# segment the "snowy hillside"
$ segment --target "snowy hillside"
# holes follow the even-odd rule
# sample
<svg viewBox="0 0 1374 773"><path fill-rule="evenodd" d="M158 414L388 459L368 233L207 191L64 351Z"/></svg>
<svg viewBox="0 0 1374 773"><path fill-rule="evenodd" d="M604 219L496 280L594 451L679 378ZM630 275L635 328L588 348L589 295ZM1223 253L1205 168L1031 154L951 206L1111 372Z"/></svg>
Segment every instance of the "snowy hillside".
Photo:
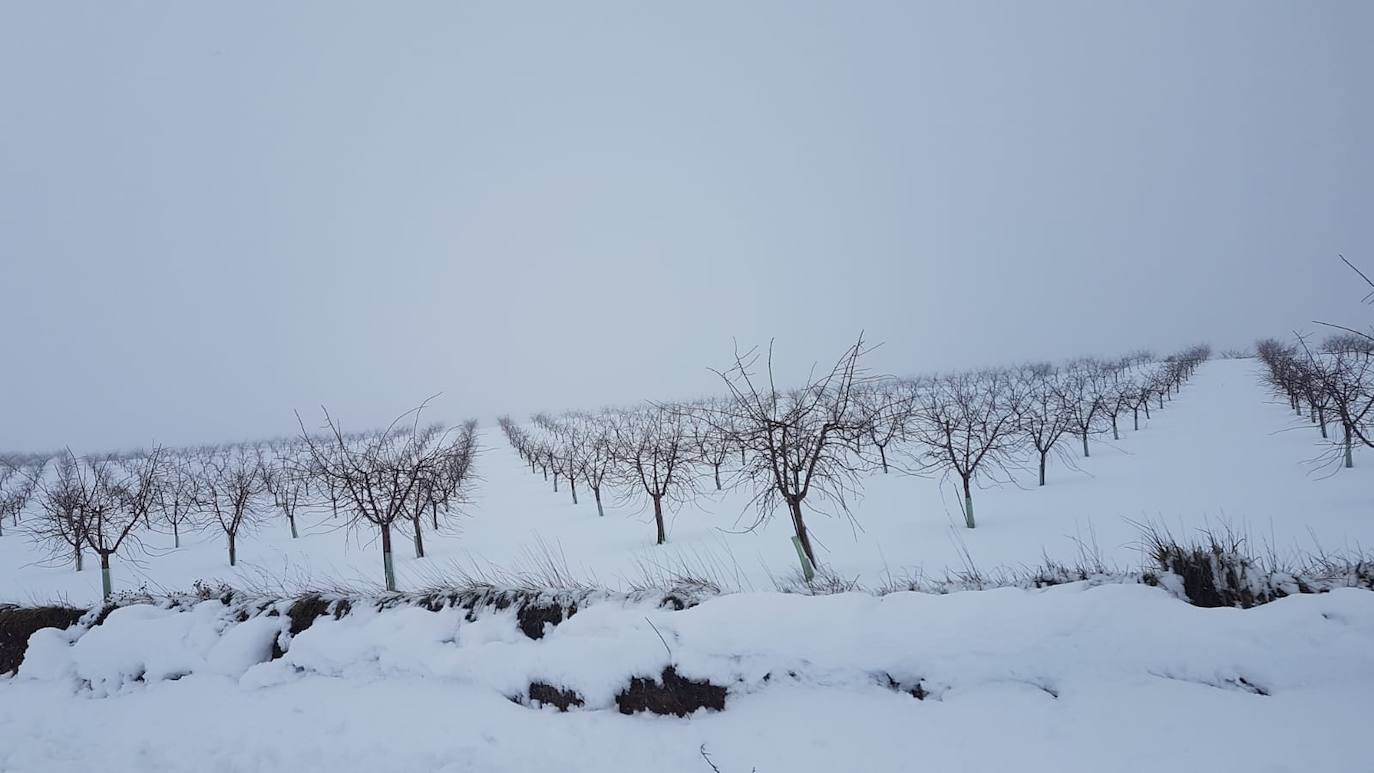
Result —
<svg viewBox="0 0 1374 773"><path fill-rule="evenodd" d="M1108 565L1132 570L1141 564L1139 523L1165 527L1182 540L1201 528L1232 528L1249 536L1251 552L1356 552L1374 545L1368 493L1374 471L1359 455L1352 471L1312 464L1324 451L1316 431L1277 401L1261 383L1260 366L1253 360L1208 361L1175 399L1134 432L1126 421L1120 442L1098 435L1086 460L1072 441L1063 443L1067 458L1051 458L1047 486L1038 488L1030 465L1015 482L978 491L979 526L965 529L952 482L893 473L869 475L853 508L854 519L813 515L809 522L823 568L870 587L919 576L939 578L972 565L985 574L1040 564L1045 557L1071 563L1095 552ZM495 429L484 430L474 499L443 533L427 535L427 558L416 560L398 546L397 571L402 591L443 584L464 573L504 574L543 571L552 559L579 581L614 588L660 583L674 573L713 579L727 589L770 590L798 573L786 515L748 531L756 516L743 494L717 494L707 479L694 503L669 514L667 545L655 546L652 516L642 500L610 501L602 518L584 491L580 505L524 466ZM373 533L350 534L324 509L300 517L302 537L292 541L284 517L272 516L239 539L239 566L229 569L223 535L210 528L184 535L180 550L165 533L146 536L147 554L114 559L115 590L185 591L195 582L292 590L336 587L375 588L381 584L380 551ZM93 603L101 597L99 571L44 563L45 554L12 527L0 540L0 601Z"/></svg>
<svg viewBox="0 0 1374 773"><path fill-rule="evenodd" d="M115 561L116 589L203 589L201 597L136 602L104 614L71 610L62 624L28 635L17 675L0 678L0 771L296 770L301 771L771 771L904 770L1155 771L1163 764L1186 770L1357 770L1366 764L1361 711L1374 684L1374 592L1348 588L1282 598L1252 609L1204 609L1186 603L1178 577L1164 577L1165 588L1127 582L929 593L778 594L798 566L785 518L747 530L754 516L741 494L704 494L671 516L667 545L655 546L653 524L639 502L612 502L603 518L586 498L576 505L487 432L479 490L455 529L428 535L428 557L397 559L401 590L436 587L483 575L499 584L551 583L583 593L547 615L529 602L379 597L380 549L320 509L301 519L302 535L293 540L283 519L267 520L239 541L240 565L231 570L215 531L191 532L176 550L164 534L147 537L147 555ZM1095 442L1090 458L1055 459L1043 489L1026 469L1019 482L979 491L980 525L966 529L947 482L894 473L868 476L852 520L812 518L823 568L874 589L976 568L989 575L1055 560L1141 567L1139 523L1152 523L1188 540L1200 529L1229 527L1249 534L1251 552L1358 551L1374 541L1365 462L1333 475L1306 462L1322 454L1315 430L1270 397L1252 360L1208 362L1167 408L1117 442ZM13 528L0 541L0 599L97 604L99 573L35 563L41 554ZM626 596L594 590L662 587L686 574L741 592L680 602L650 591ZM348 591L353 601L251 599L309 588ZM249 595L205 593L223 582Z"/></svg>

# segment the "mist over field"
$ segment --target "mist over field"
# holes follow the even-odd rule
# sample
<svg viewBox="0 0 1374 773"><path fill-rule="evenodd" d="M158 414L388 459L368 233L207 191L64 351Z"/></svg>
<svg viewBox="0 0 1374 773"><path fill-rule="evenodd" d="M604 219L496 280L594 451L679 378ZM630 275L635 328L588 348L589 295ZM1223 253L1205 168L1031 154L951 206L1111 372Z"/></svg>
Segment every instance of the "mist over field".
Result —
<svg viewBox="0 0 1374 773"><path fill-rule="evenodd" d="M1362 36L1374 20L1366 3L867 3L860 7L772 2L697 6L406 3L401 7L307 1L287 4L6 4L0 18L0 246L7 292L0 319L7 334L3 448L87 450L290 434L294 411L327 404L359 427L382 423L434 393L447 420L695 397L720 388L706 368L728 366L732 339L754 346L775 338L792 382L867 330L879 371L902 375L1148 348L1172 351L1204 338L1220 349L1361 312L1336 256L1369 254L1373 60Z"/></svg>
<svg viewBox="0 0 1374 773"><path fill-rule="evenodd" d="M859 2L639 3L81 2L0 5L0 773L71 771L790 771L1318 771L1366 769L1368 697L1374 686L1374 218L1373 6L1365 2Z"/></svg>

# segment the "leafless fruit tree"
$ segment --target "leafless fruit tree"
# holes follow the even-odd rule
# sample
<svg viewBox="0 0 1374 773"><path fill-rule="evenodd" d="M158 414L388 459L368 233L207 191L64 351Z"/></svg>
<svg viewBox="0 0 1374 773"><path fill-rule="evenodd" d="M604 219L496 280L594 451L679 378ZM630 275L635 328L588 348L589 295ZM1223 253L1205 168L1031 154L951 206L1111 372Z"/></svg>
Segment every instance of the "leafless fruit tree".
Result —
<svg viewBox="0 0 1374 773"><path fill-rule="evenodd" d="M598 416L585 418L578 429L584 439L583 463L581 469L588 486L591 490L597 507L598 516L604 517L603 493L607 487L620 484L624 480L623 469L618 465L619 460L614 432L615 419L608 411Z"/></svg>
<svg viewBox="0 0 1374 773"><path fill-rule="evenodd" d="M201 496L198 478L186 454L169 454L160 471L160 479L156 490L157 498L155 509L161 521L171 528L175 548L181 548L181 533L186 527L195 525Z"/></svg>
<svg viewBox="0 0 1374 773"><path fill-rule="evenodd" d="M684 412L676 406L656 405L642 411L619 415L613 426L615 458L625 467L627 479L647 496L652 505L656 528L656 544L665 544L667 539L664 515L665 505L676 506L690 500L696 491L690 466L691 452L684 425Z"/></svg>
<svg viewBox="0 0 1374 773"><path fill-rule="evenodd" d="M236 446L208 451L200 457L197 475L199 483L199 503L201 511L214 520L226 537L229 566L237 566L237 538L245 527L251 528L262 515L263 504L260 500L267 489L267 476L261 449L244 446Z"/></svg>
<svg viewBox="0 0 1374 773"><path fill-rule="evenodd" d="M696 463L704 469L709 468L715 491L723 491L722 468L738 446L738 434L728 421L729 413L721 410L720 400L702 400L684 406L688 437Z"/></svg>
<svg viewBox="0 0 1374 773"><path fill-rule="evenodd" d="M13 526L18 527L21 515L35 494L47 468L49 458L43 454L28 458L0 458L0 536L4 536L4 520L10 518Z"/></svg>
<svg viewBox="0 0 1374 773"><path fill-rule="evenodd" d="M1090 456L1089 437L1101 431L1101 422L1107 386L1102 366L1094 360L1083 360L1072 364L1059 382L1060 397L1066 409L1072 431L1081 438L1083 454L1085 458Z"/></svg>
<svg viewBox="0 0 1374 773"><path fill-rule="evenodd" d="M298 539L297 513L301 505L306 503L310 476L309 465L298 459L288 446L279 450L275 460L265 461L262 467L264 488L271 495L274 505L288 521L291 538Z"/></svg>
<svg viewBox="0 0 1374 773"><path fill-rule="evenodd" d="M415 516L414 502L417 490L441 474L449 448L450 433L438 425L420 425L424 404L400 416L382 431L360 435L346 435L337 421L325 410L323 432L309 433L299 420L301 435L316 474L335 481L351 511L349 527L358 528L365 524L377 530L381 540L385 586L388 591L396 591L392 543L392 531Z"/></svg>
<svg viewBox="0 0 1374 773"><path fill-rule="evenodd" d="M881 379L868 384L856 391L859 412L867 421L857 437L877 450L880 470L886 475L889 471L888 451L891 446L906 439L920 387L919 383L911 380Z"/></svg>
<svg viewBox="0 0 1374 773"><path fill-rule="evenodd" d="M871 421L855 395L873 380L860 365L869 350L861 335L825 374L813 375L800 389L782 390L775 383L771 343L765 358L756 348L743 352L736 350L732 367L716 372L727 387L728 401L711 414L720 428L736 432L738 445L744 449L744 460L736 478L751 489L761 524L782 504L788 510L798 545L812 567L819 566L805 520L805 509L817 500L831 504L849 515L848 500L857 490L858 476L864 464L852 451L855 440Z"/></svg>
<svg viewBox="0 0 1374 773"><path fill-rule="evenodd" d="M141 544L138 528L146 523L155 504L159 469L162 459L160 450L154 449L142 455L119 457L113 455L77 457L69 451L59 460L56 480L42 484L40 501L45 516L33 532L35 537L57 551L62 545L73 550L77 571L82 570L82 548L88 548L98 556L101 568L103 598L108 599L112 595L111 558L123 550L132 549L136 551Z"/></svg>
<svg viewBox="0 0 1374 773"><path fill-rule="evenodd" d="M57 458L55 479L42 486L39 501L43 516L31 530L34 539L49 549L55 558L70 551L75 571L83 571L86 522L80 513L82 493L76 465L76 457L68 453Z"/></svg>
<svg viewBox="0 0 1374 773"><path fill-rule="evenodd" d="M1071 413L1065 402L1060 381L1062 375L1050 364L1043 363L1021 367L1012 376L1020 381L1021 399L1016 406L1016 429L1028 441L1038 457L1038 486L1046 485L1047 460L1050 453L1059 447L1058 442L1073 428ZM1067 456L1061 452L1061 459Z"/></svg>
<svg viewBox="0 0 1374 773"><path fill-rule="evenodd" d="M923 456L929 468L957 476L962 484L964 517L967 528L976 528L971 487L982 477L1010 476L1009 465L1013 464L1017 445L1016 439L1017 417L1021 398L1015 381L1004 371L985 371L977 374L960 374L936 380L919 399L913 424L915 440L924 451Z"/></svg>

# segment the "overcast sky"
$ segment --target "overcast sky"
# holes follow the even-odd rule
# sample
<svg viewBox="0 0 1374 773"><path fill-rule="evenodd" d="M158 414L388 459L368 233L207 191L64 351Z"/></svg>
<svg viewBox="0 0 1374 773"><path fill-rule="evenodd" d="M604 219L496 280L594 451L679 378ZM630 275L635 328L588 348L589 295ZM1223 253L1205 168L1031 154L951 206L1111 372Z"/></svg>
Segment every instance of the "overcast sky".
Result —
<svg viewBox="0 0 1374 773"><path fill-rule="evenodd" d="M109 3L0 1L0 449L90 448L248 438L292 432L294 408L314 416L322 402L354 427L378 423L441 391L435 414L449 419L691 396L716 389L707 367L727 364L733 343L777 343L779 358L797 369L836 356L861 328L884 345L872 363L881 372L911 373L1209 341L1222 348L1289 331L1321 315L1364 324L1371 316L1335 255L1374 267L1374 2L792 3Z"/></svg>

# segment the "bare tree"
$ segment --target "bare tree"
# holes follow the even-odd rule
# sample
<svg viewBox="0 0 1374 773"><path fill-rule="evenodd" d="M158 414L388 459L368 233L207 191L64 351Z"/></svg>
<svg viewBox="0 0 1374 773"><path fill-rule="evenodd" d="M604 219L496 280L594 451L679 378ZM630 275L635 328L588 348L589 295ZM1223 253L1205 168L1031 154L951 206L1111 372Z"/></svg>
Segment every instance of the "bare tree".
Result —
<svg viewBox="0 0 1374 773"><path fill-rule="evenodd" d="M1121 363L1114 363L1107 368L1102 395L1102 412L1109 421L1114 441L1120 441L1118 422L1119 416L1134 405L1137 388L1126 366Z"/></svg>
<svg viewBox="0 0 1374 773"><path fill-rule="evenodd" d="M710 468L715 491L724 490L720 471L737 444L737 432L731 426L718 426L718 424L728 424L728 413L720 411L716 401L703 400L696 403L683 406L687 433L695 461L704 468Z"/></svg>
<svg viewBox="0 0 1374 773"><path fill-rule="evenodd" d="M440 528L439 511L449 512L468 501L469 484L475 479L474 460L478 451L477 424L476 420L468 420L460 428L443 457L441 473L434 483L430 498L432 519L435 531Z"/></svg>
<svg viewBox="0 0 1374 773"><path fill-rule="evenodd" d="M124 456L75 457L69 450L59 465L57 480L44 493L43 504L47 517L35 535L51 544L62 543L75 548L77 569L81 569L81 547L89 547L100 560L103 597L108 600L112 593L111 558L128 546L141 545L136 529L146 522L156 500L156 490L161 453L155 449L142 456Z"/></svg>
<svg viewBox="0 0 1374 773"><path fill-rule="evenodd" d="M37 489L47 467L48 459L45 455L34 459L18 461L0 458L0 536L4 536L4 521L7 517L11 519L14 526L18 527L21 514L29 503Z"/></svg>
<svg viewBox="0 0 1374 773"><path fill-rule="evenodd" d="M550 466L554 474L555 491L560 476L567 481L573 504L578 504L577 487L577 480L583 476L587 452L585 435L580 432L574 416L565 416L560 420L541 414L534 419L546 433Z"/></svg>
<svg viewBox="0 0 1374 773"><path fill-rule="evenodd" d="M1021 368L1014 376L1021 382L1022 399L1016 404L1016 428L1031 444L1038 456L1038 486L1046 485L1047 456L1056 448L1059 440L1073 428L1071 414L1064 401L1063 391L1059 382L1061 375L1050 364L1037 364Z"/></svg>
<svg viewBox="0 0 1374 773"><path fill-rule="evenodd" d="M811 378L802 388L790 391L779 390L774 379L771 342L764 361L756 348L743 353L736 349L733 366L724 371L716 371L728 389L728 402L714 413L720 428L733 428L745 457L737 478L752 489L760 523L770 517L780 503L786 507L791 517L796 544L805 558L804 568L819 566L805 521L804 508L816 500L831 503L848 515L848 496L855 491L861 463L850 450L857 436L871 422L856 398L857 392L867 387L871 379L861 367L862 358L869 350L861 335L826 373Z"/></svg>
<svg viewBox="0 0 1374 773"><path fill-rule="evenodd" d="M0 458L0 537L4 537L4 519L9 516L16 487L12 483L15 479L18 472L17 467L10 464L4 458Z"/></svg>
<svg viewBox="0 0 1374 773"><path fill-rule="evenodd" d="M292 539L299 539L299 533L296 520L298 508L306 501L309 478L309 468L294 457L290 452L280 453L273 464L264 463L262 467L264 488L272 497L274 505L287 519Z"/></svg>
<svg viewBox="0 0 1374 773"><path fill-rule="evenodd" d="M961 374L939 379L920 398L913 424L915 438L924 448L929 467L956 475L961 481L964 500L963 509L967 528L976 528L971 485L981 477L1007 473L1016 447L1015 439L1020 398L1015 383L1004 371L988 371L978 374Z"/></svg>
<svg viewBox="0 0 1374 773"><path fill-rule="evenodd" d="M237 565L237 538L245 526L251 526L261 515L260 497L268 490L261 450L238 446L210 452L201 458L199 473L200 506L203 512L212 517L226 537L229 566Z"/></svg>
<svg viewBox="0 0 1374 773"><path fill-rule="evenodd" d="M78 476L77 458L69 452L58 458L54 481L42 486L39 498L42 517L30 530L34 539L49 549L54 558L64 555L70 555L76 572L83 571L87 523L82 513L83 486Z"/></svg>
<svg viewBox="0 0 1374 773"><path fill-rule="evenodd" d="M912 416L919 387L915 382L884 379L870 384L856 391L859 413L866 418L866 423L858 436L868 442L877 451L880 468L885 475L889 472L888 450L894 443L905 439Z"/></svg>
<svg viewBox="0 0 1374 773"><path fill-rule="evenodd" d="M498 418L498 425L517 454L528 463L531 473L535 472L537 460L537 454L533 440L528 432L515 423L509 415Z"/></svg>
<svg viewBox="0 0 1374 773"><path fill-rule="evenodd" d="M1081 438L1084 458L1090 456L1089 436L1101 431L1099 419L1103 414L1106 388L1102 366L1095 361L1085 360L1074 364L1058 383L1061 398L1066 409L1072 431Z"/></svg>
<svg viewBox="0 0 1374 773"><path fill-rule="evenodd" d="M400 416L382 431L354 437L346 436L338 422L324 411L324 433L316 435L307 432L301 422L302 438L319 474L335 481L342 491L351 510L350 527L356 528L366 523L377 530L381 540L385 586L388 591L396 591L392 543L392 530L412 516L416 489L436 476L443 463L448 433L438 426L420 426L424 404Z"/></svg>
<svg viewBox="0 0 1374 773"><path fill-rule="evenodd" d="M1147 420L1150 419L1150 400L1152 396L1152 386L1154 378L1153 374L1145 374L1136 380L1133 386L1134 390L1130 405L1133 416L1133 426L1136 431L1140 430L1139 421L1139 414L1143 410Z"/></svg>
<svg viewBox="0 0 1374 773"><path fill-rule="evenodd" d="M418 473L419 481L406 505L414 546L415 558L424 558L423 521L426 514L430 516L435 532L440 528L439 513L441 506L446 513L459 501L471 464L471 458L475 441L475 422L468 421L463 428L438 450L437 463ZM442 432L442 428L435 426L427 429L437 433Z"/></svg>
<svg viewBox="0 0 1374 773"><path fill-rule="evenodd" d="M619 466L614 431L615 418L610 413L603 413L600 417L587 418L582 431L587 434L585 460L583 468L587 483L593 494L599 516L604 517L603 490L609 485L614 485L623 479L623 471Z"/></svg>
<svg viewBox="0 0 1374 773"><path fill-rule="evenodd" d="M690 449L686 436L682 411L675 407L658 405L639 412L622 414L614 427L616 437L615 454L627 470L627 475L647 496L652 504L656 527L656 544L664 544L667 540L664 516L664 504L677 505L687 500L696 491L690 469Z"/></svg>
<svg viewBox="0 0 1374 773"><path fill-rule="evenodd" d="M199 480L190 466L188 459L183 456L175 458L169 456L161 471L161 478L156 490L157 496L156 510L161 518L172 530L175 548L180 548L181 530L189 525L194 525L200 502Z"/></svg>
<svg viewBox="0 0 1374 773"><path fill-rule="evenodd" d="M1353 447L1356 439L1365 445L1373 445L1367 425L1374 407L1374 352L1374 342L1358 336L1348 334L1332 337L1325 344L1326 362L1324 366L1310 368L1311 377L1319 380L1342 426L1342 459L1344 467L1353 468Z"/></svg>

